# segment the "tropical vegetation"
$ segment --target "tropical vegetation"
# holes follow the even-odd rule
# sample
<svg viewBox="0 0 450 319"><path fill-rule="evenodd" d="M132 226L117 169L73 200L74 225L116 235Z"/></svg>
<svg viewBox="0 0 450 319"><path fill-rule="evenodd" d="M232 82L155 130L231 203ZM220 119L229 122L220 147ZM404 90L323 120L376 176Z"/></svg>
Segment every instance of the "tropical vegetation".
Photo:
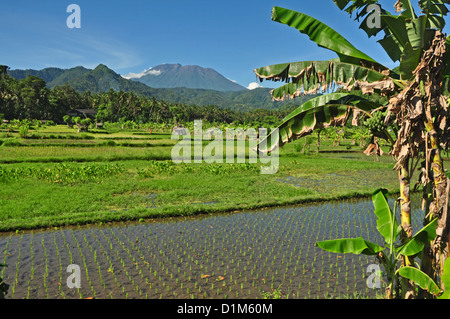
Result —
<svg viewBox="0 0 450 319"><path fill-rule="evenodd" d="M82 101L86 102L91 94L100 94L112 90L116 92L131 93L135 96L144 97L151 101L155 99L159 101L164 101L170 104L202 105L215 105L221 108L226 108L238 111L248 111L258 109L268 109L272 110L288 108L294 104L298 106L300 101L289 101L285 102L273 101L270 96L268 88L259 88L252 90L243 89L238 91L220 91L209 89L196 89L183 87L169 88L155 88L133 80L126 79L101 63L93 70L89 70L82 67L77 67L65 70L57 68L48 68L40 70L6 70L9 77L22 83L26 88L30 82L39 81L45 81L45 87L52 91L56 89L52 103L58 103L57 99L62 95L73 96L68 87L76 91L83 97ZM11 80L8 85L13 87L12 91L17 93L16 84ZM33 80L24 81L30 76ZM114 99L112 103L118 103ZM81 101L79 97L77 102Z"/></svg>
<svg viewBox="0 0 450 319"><path fill-rule="evenodd" d="M400 190L400 242L391 247L398 254L400 248L413 243L421 235L422 245L420 252L401 255L402 270L394 273L403 277L402 281L392 280L398 287L387 286L387 298L411 298L436 296L445 290L443 276L444 266L449 249L448 235L450 230L447 217L449 190L449 183L444 171L441 153L448 146L449 130L447 99L444 95L450 76L449 50L450 40L443 32L449 1L444 0L428 1L418 1L421 13L417 14L410 0L396 1L394 14L384 9L377 0L333 0L340 9L355 15L357 20L363 20L359 27L371 37L379 34L383 36L378 42L397 65L396 69L390 69L358 49L336 31L322 22L302 13L278 7L273 7L272 20L295 28L320 46L336 53L338 58L326 61L308 61L285 63L258 68L254 71L261 80L284 81L288 83L270 92L274 99L283 100L307 94L332 92L309 100L284 118L282 123L274 133L279 136L280 143L271 142L273 136L268 136L268 143L261 143L259 151L266 152L327 127L344 125L348 122L355 126L364 121L370 127L371 143L364 153L381 155L382 151L379 145L381 138L390 144L389 154L395 158ZM414 234L411 225L411 177L419 164L420 179L416 187L421 187L423 194L422 202L425 213L423 217L426 229L434 228L435 236ZM339 241L340 252L360 253L360 250L352 250L352 240ZM388 98L387 103L376 103L364 97L376 92ZM425 280L439 287L438 291L421 284ZM355 90L360 91L359 96L346 91ZM419 267L415 262L416 256L422 260Z"/></svg>
<svg viewBox="0 0 450 319"><path fill-rule="evenodd" d="M74 108L95 110L98 114L92 119L99 123L110 122L119 122L123 123L130 121L137 123L167 123L174 124L174 118L180 123L193 121L197 119L202 119L209 122L246 124L251 125L269 124L278 122L294 107L286 103L283 108L270 110L264 108L241 110L209 104L203 104L198 100L197 104L173 103L142 95L134 92L116 91L111 89L105 92L95 93L88 91L80 93L67 84L57 86L52 89L48 88L44 80L35 76L29 76L24 79L16 80L5 73L4 77L0 77L0 120L35 120L52 121L56 123L68 123L67 112Z"/></svg>

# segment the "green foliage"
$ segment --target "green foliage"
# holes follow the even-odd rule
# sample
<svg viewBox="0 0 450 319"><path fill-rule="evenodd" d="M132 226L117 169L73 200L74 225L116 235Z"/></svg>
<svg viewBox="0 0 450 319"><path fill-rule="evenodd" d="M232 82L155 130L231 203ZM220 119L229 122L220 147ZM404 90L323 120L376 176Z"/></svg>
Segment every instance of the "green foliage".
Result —
<svg viewBox="0 0 450 319"><path fill-rule="evenodd" d="M73 123L78 124L81 122L81 117L77 116L72 118Z"/></svg>
<svg viewBox="0 0 450 319"><path fill-rule="evenodd" d="M391 209L388 202L388 191L384 189L380 189L375 192L372 197L375 209L374 212L377 217L377 229L384 238L387 244L391 247L394 245L395 241L399 234L400 230L399 226L396 220L395 213Z"/></svg>
<svg viewBox="0 0 450 319"><path fill-rule="evenodd" d="M259 149L263 152L273 150L276 146L281 147L290 142L311 134L314 130L321 129L325 127L343 126L349 118L349 113L356 109L365 113L377 108L377 105L371 101L355 95L344 93L329 93L331 94L322 95L314 98L305 103L286 116L278 127L278 131L273 131L269 136L258 145Z"/></svg>
<svg viewBox="0 0 450 319"><path fill-rule="evenodd" d="M398 269L399 275L412 281L422 289L436 296L440 296L442 292L438 285L425 273L419 269L414 267L409 266L405 266Z"/></svg>
<svg viewBox="0 0 450 319"><path fill-rule="evenodd" d="M231 123L237 123L255 126L274 126L287 114L294 108L312 98L311 96L300 97L296 101L282 102L273 102L267 89L246 90L241 92L220 92L208 90L177 89L161 91L165 94L145 94L136 90L125 90L115 91L111 89L86 91L79 91L66 84L48 89L44 81L34 76L30 76L19 80L10 77L0 79L0 113L4 114L5 119L33 120L34 119L73 124L78 124L82 120L76 117L70 122L67 112L73 108L97 110L95 122L122 122L124 127L152 122L161 123L165 122L173 124L173 118L176 117L179 123L189 122L199 119L210 122ZM176 97L171 96L176 93Z"/></svg>
<svg viewBox="0 0 450 319"><path fill-rule="evenodd" d="M441 281L444 287L444 291L443 294L438 297L440 299L450 299L450 258L447 258L444 264L444 269Z"/></svg>
<svg viewBox="0 0 450 319"><path fill-rule="evenodd" d="M386 134L390 134L388 132L388 128L392 129L394 134L397 135L398 129L399 129L398 124L392 122L396 119L394 114L390 114L390 118L386 123L386 117L388 113L388 110L383 111L377 110L379 111L374 112L371 116L367 117L363 124L365 126L369 129L371 135L379 137L386 139Z"/></svg>
<svg viewBox="0 0 450 319"><path fill-rule="evenodd" d="M328 251L336 253L348 253L370 255L377 255L378 259L385 269L388 281L388 290L394 291L394 285L398 280L399 275L412 281L420 287L437 296L441 294L439 287L428 275L416 268L408 266L408 267L398 266L399 262L406 256L418 256L423 250L426 243L432 241L436 236L436 230L437 220L435 220L424 227L403 245L396 244L401 232L401 228L396 219L396 214L391 209L388 203L388 192L384 189L379 189L373 193L373 202L377 219L377 229L384 239L385 243L384 248L378 245L367 241L362 238L353 238L337 239L317 242L316 246Z"/></svg>
<svg viewBox="0 0 450 319"><path fill-rule="evenodd" d="M348 253L368 255L376 255L384 249L384 248L368 241L362 238L349 238L347 239L340 239L330 240L318 242L316 246L321 248L327 251L335 253Z"/></svg>
<svg viewBox="0 0 450 319"><path fill-rule="evenodd" d="M263 299L282 299L283 297L283 295L281 291L281 286L276 289L272 289L272 291L270 292L263 292L262 295ZM288 296L284 297L287 298L287 297Z"/></svg>
<svg viewBox="0 0 450 319"><path fill-rule="evenodd" d="M274 7L272 13L272 20L281 23L288 25L309 36L311 40L318 44L319 46L336 52L340 58L342 62L347 62L349 60L357 59L366 61L375 62L372 58L357 49L349 42L337 32L323 23L313 18L302 13L279 7ZM321 32L313 32L317 29L321 30Z"/></svg>
<svg viewBox="0 0 450 319"><path fill-rule="evenodd" d="M28 125L22 125L19 130L19 136L22 138L26 138L28 134L29 129Z"/></svg>
<svg viewBox="0 0 450 319"><path fill-rule="evenodd" d="M212 106L237 113L253 111L257 109L272 110L286 110L309 99L309 97L302 97L299 101L291 102L275 102L270 96L270 89L264 88L231 92L224 92L212 90L180 88L168 89L159 89L151 88L142 83L125 79L102 64L95 69L91 70L80 67L67 70L52 68L39 71L31 70L17 70L9 71L10 77L0 80L0 91L5 92L0 99L0 113L4 113L6 119L21 118L61 121L68 111L74 108L85 109L95 109L98 113L97 122L117 121L121 118L138 122L146 122L150 120L170 119L176 116L180 121L187 117L206 118L200 115L196 108ZM171 107L175 107L178 111L172 112ZM220 122L224 118L215 118Z"/></svg>
<svg viewBox="0 0 450 319"><path fill-rule="evenodd" d="M364 125L368 127L372 134L379 134L383 131L387 129L387 124L386 126L384 122L385 116L386 114L380 111L377 111L370 117L364 122Z"/></svg>
<svg viewBox="0 0 450 319"><path fill-rule="evenodd" d="M96 182L100 182L104 178L116 175L119 175L124 172L124 168L120 165L116 164L88 165L89 164L73 164L61 163L49 168L35 167L6 168L0 166L0 183L9 183L27 178L34 178L45 181L49 183L64 184L64 185L77 183Z"/></svg>
<svg viewBox="0 0 450 319"><path fill-rule="evenodd" d="M84 126L88 126L91 122L92 120L89 118L85 118L87 119L83 119L79 121L80 124Z"/></svg>
<svg viewBox="0 0 450 319"><path fill-rule="evenodd" d="M184 163L176 164L172 161L161 161L149 160L147 169L138 170L138 175L145 178L151 177L162 174L172 175L182 173L201 173L215 175L229 175L237 172L252 171L256 172L259 171L259 167L255 164L244 163L240 164L230 164L222 165L218 164L210 165L201 165L195 166Z"/></svg>

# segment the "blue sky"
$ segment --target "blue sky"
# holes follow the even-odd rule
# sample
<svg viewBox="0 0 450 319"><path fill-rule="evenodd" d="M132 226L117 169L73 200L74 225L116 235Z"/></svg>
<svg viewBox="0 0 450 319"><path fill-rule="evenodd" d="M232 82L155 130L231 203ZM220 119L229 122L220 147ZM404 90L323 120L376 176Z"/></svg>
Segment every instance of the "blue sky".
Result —
<svg viewBox="0 0 450 319"><path fill-rule="evenodd" d="M337 8L331 0L278 0L229 0L225 1L179 0L130 0L126 1L82 0L3 0L0 4L0 32L2 36L2 48L0 52L0 64L7 64L13 69L41 69L47 67L71 68L80 65L93 69L101 62L120 74L137 73L163 63L180 63L184 65L198 65L215 69L226 77L244 86L255 81L254 68L277 63L307 60L321 60L335 58L335 53L320 48L296 30L270 20L272 6L276 5L305 13L324 22L339 32L358 48L387 66L392 66L391 61L374 38L368 39L364 31L358 29L359 23ZM70 14L66 12L68 5L74 3L81 7L81 29L69 29L65 23ZM380 1L386 9L390 10L396 1ZM277 83L263 82L262 86L275 87Z"/></svg>

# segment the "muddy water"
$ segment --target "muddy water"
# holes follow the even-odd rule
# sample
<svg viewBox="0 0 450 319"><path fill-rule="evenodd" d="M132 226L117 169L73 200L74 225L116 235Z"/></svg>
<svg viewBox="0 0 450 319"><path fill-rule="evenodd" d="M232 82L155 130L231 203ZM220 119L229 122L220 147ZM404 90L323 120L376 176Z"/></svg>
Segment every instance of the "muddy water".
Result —
<svg viewBox="0 0 450 319"><path fill-rule="evenodd" d="M376 230L371 199L335 202L292 207L274 208L257 211L190 218L177 218L129 224L116 224L100 227L87 227L65 228L43 232L41 231L0 234L0 263L5 262L8 266L0 271L0 276L10 286L6 298L231 298L260 298L277 290L281 292L283 297L296 298L316 298L352 296L356 293L372 298L383 291L368 289L366 282L369 275L366 270L369 264L376 263L374 259L365 256L332 254L315 247L317 241L336 238L361 236L381 245L382 241ZM71 273L67 272L68 265L79 265L79 288L70 288L67 282Z"/></svg>

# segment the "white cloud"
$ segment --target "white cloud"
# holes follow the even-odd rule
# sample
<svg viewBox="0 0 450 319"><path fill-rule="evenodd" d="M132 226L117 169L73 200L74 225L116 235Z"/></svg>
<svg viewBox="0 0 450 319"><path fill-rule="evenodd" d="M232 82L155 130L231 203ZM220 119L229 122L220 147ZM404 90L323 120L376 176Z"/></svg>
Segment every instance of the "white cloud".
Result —
<svg viewBox="0 0 450 319"><path fill-rule="evenodd" d="M259 88L263 87L262 86L256 82L252 82L248 85L247 89L252 90Z"/></svg>
<svg viewBox="0 0 450 319"><path fill-rule="evenodd" d="M152 75L157 76L161 74L162 72L159 70L155 70L151 68L147 69L149 70L144 70L143 72L139 73L130 73L122 77L126 79L133 79L140 78L147 75Z"/></svg>

